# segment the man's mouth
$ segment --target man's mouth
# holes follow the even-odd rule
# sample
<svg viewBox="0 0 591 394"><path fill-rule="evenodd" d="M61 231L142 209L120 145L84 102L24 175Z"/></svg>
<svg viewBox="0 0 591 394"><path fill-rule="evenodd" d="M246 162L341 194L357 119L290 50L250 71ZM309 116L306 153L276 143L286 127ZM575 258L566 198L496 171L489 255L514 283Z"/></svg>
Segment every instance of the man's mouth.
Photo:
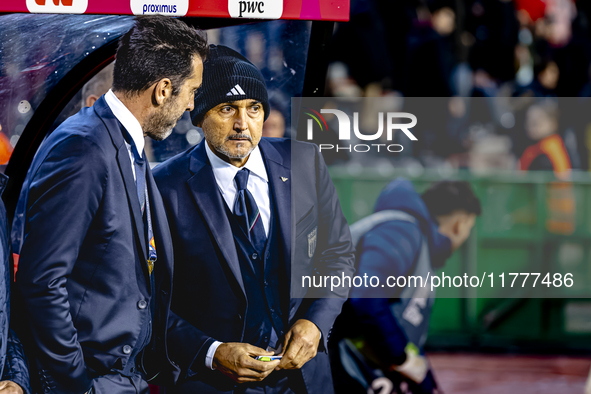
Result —
<svg viewBox="0 0 591 394"><path fill-rule="evenodd" d="M251 141L252 139L249 135L241 134L237 135L233 135L228 137L228 140L239 141Z"/></svg>

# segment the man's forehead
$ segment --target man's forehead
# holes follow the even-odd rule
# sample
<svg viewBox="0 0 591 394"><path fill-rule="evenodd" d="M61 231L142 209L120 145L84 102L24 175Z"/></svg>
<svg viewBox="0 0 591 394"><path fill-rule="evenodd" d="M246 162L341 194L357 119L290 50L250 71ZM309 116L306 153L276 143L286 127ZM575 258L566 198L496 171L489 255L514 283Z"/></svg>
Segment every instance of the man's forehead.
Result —
<svg viewBox="0 0 591 394"><path fill-rule="evenodd" d="M244 99L240 100L237 100L229 101L219 104L218 107L220 106L231 105L240 105L244 104L249 105L257 104L261 103L261 101L254 99Z"/></svg>

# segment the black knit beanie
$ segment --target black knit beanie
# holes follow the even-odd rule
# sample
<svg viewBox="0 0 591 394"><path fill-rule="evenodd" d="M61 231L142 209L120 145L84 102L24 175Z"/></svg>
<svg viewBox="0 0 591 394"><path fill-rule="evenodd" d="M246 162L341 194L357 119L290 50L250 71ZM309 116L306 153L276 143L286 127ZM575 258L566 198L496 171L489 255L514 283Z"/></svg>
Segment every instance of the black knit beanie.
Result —
<svg viewBox="0 0 591 394"><path fill-rule="evenodd" d="M267 89L264 79L258 68L242 55L226 46L212 44L204 64L202 84L195 94L195 100L194 109L191 113L192 123L197 125L209 110L222 103L248 99L252 99L262 102L265 121L269 115L269 105Z"/></svg>

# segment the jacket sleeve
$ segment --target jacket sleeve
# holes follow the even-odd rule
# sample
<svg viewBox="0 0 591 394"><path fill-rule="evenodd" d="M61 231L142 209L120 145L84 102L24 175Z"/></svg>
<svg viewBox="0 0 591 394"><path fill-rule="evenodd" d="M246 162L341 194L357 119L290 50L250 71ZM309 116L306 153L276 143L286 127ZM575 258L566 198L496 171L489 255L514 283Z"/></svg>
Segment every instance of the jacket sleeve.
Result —
<svg viewBox="0 0 591 394"><path fill-rule="evenodd" d="M91 386L92 378L88 375L83 354L72 319L66 284L76 262L81 247L101 202L108 174L106 159L100 147L88 139L80 136L73 135L57 143L43 160L30 182L26 216L24 241L20 256L17 284L22 294L31 325L32 337L37 349L36 356L44 386L65 394L84 394Z"/></svg>
<svg viewBox="0 0 591 394"><path fill-rule="evenodd" d="M205 369L205 362L206 354L209 348L215 341L215 339L206 335L201 331L171 311L170 312L167 339L170 358L181 370L181 379L196 379L199 372Z"/></svg>
<svg viewBox="0 0 591 394"><path fill-rule="evenodd" d="M355 270L354 265L355 261L353 245L348 224L343 214L335 188L330 177L324 160L317 147L315 147L315 166L317 174L317 190L319 207L317 248L313 263L315 271L321 276L353 276ZM328 341L334 323L348 297L348 288L342 287L333 291L329 288L320 289L321 293L315 293L314 297L303 317L313 322L321 330L322 340L320 350L328 351ZM304 302L302 308L309 304Z"/></svg>
<svg viewBox="0 0 591 394"><path fill-rule="evenodd" d="M208 349L215 340L204 333L170 310L168 317L166 341L167 355L163 355L150 346L146 347L142 353L141 366L147 379L152 385L169 386L181 384L185 380L197 379L200 374L205 368L205 357ZM167 362L166 357L171 361Z"/></svg>
<svg viewBox="0 0 591 394"><path fill-rule="evenodd" d="M392 221L378 226L367 233L361 243L358 270L358 275L377 276L381 282L386 281L389 276L396 277L407 274L414 264L420 252L422 239L419 228L414 224L402 221ZM386 287L367 288L361 287L353 289L351 295L351 304L356 315L364 337L380 360L386 364L401 364L406 360L405 349L408 341L403 331L390 311L391 298L395 298L397 288Z"/></svg>
<svg viewBox="0 0 591 394"><path fill-rule="evenodd" d="M3 381L12 381L20 386L25 394L31 394L30 380L27 361L21 342L15 333L11 330L9 330L7 345L6 361L4 367L3 375L1 379Z"/></svg>

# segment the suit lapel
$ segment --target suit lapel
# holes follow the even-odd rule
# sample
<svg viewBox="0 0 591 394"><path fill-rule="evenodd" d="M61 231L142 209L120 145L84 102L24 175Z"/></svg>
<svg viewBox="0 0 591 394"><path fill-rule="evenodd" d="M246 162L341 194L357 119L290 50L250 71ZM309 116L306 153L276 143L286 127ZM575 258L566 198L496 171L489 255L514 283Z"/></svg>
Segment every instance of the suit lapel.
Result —
<svg viewBox="0 0 591 394"><path fill-rule="evenodd" d="M259 144L265 163L268 174L269 183L278 216L276 221L278 228L279 238L282 246L283 256L283 260L286 266L287 279L287 283L291 285L291 266L292 224L293 222L291 204L291 167L285 166L283 158L279 152L269 143L265 139L261 139Z"/></svg>
<svg viewBox="0 0 591 394"><path fill-rule="evenodd" d="M155 277L158 281L162 281L164 276L160 274L165 267L168 274L168 278L173 278L173 264L172 241L162 198L154 180L151 169L147 167L147 177L148 191L150 199L150 204L156 248L158 258L155 264L154 270L158 269L159 274ZM146 264L146 273L148 273L147 266Z"/></svg>
<svg viewBox="0 0 591 394"><path fill-rule="evenodd" d="M117 160L124 182L129 205L134 219L136 234L141 246L140 255L141 261L145 262L147 259L147 242L137 193L137 189L131 167L131 162L122 132L122 127L106 103L103 95L93 106L95 110L104 123L117 150Z"/></svg>
<svg viewBox="0 0 591 394"><path fill-rule="evenodd" d="M136 232L140 241L143 255L142 261L146 261L146 252L147 242L145 234L144 224L141 213L139 200L137 194L137 189L131 168L131 163L127 149L125 146L119 148L117 158L119 165L119 167L124 179L125 187L129 202L133 215L135 224Z"/></svg>
<svg viewBox="0 0 591 394"><path fill-rule="evenodd" d="M244 294L245 294L245 289L240 268L240 264L236 250L233 234L224 207L224 202L218 188L211 166L208 162L205 150L205 140L203 140L192 153L190 164L190 171L194 174L187 182L190 191L208 227L212 233L229 267L234 275Z"/></svg>

